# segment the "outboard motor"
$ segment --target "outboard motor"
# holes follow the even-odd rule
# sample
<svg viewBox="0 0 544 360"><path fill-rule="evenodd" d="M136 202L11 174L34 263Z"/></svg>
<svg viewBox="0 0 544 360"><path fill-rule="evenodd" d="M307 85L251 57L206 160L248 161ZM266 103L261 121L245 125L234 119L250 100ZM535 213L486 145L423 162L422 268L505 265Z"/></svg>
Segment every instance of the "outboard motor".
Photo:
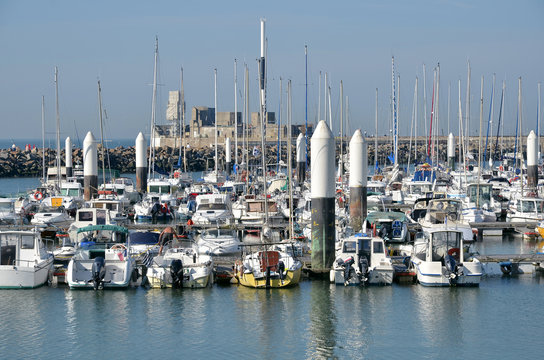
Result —
<svg viewBox="0 0 544 360"><path fill-rule="evenodd" d="M94 260L92 267L92 276L91 280L93 283L94 290L103 289L104 284L105 270L105 259L102 257L96 257Z"/></svg>
<svg viewBox="0 0 544 360"><path fill-rule="evenodd" d="M457 282L457 264L453 256L449 254L445 256L444 261L444 262L446 269L449 273L449 278L450 284L456 284Z"/></svg>
<svg viewBox="0 0 544 360"><path fill-rule="evenodd" d="M360 258L360 260L359 267L361 272L362 278L362 282L366 282L367 278L366 276L368 272L369 266L368 259L364 256Z"/></svg>
<svg viewBox="0 0 544 360"><path fill-rule="evenodd" d="M170 270L172 281L172 287L175 288L180 288L182 287L183 279L183 265L181 260L177 259L172 261L171 265Z"/></svg>
<svg viewBox="0 0 544 360"><path fill-rule="evenodd" d="M285 266L284 262L280 260L278 264L278 271L280 279L281 280L283 281L284 280L284 276Z"/></svg>
<svg viewBox="0 0 544 360"><path fill-rule="evenodd" d="M342 265L344 268L344 280L346 285L349 281L350 277L350 273L352 269L352 265L353 265L355 261L353 257L351 256L344 260L344 261Z"/></svg>

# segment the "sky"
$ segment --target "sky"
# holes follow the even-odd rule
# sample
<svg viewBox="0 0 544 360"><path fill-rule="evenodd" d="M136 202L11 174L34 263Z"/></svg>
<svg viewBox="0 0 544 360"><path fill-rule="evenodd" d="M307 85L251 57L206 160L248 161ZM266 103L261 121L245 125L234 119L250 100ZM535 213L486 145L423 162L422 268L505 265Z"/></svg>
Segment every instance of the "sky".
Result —
<svg viewBox="0 0 544 360"><path fill-rule="evenodd" d="M83 139L87 130L99 137L100 129L98 109L97 80L101 81L103 106L107 113L105 138L136 138L138 132L150 133L155 35L159 42L159 67L157 123L164 124L169 90L179 90L180 68L184 68L184 86L188 120L192 106L214 106L214 67L218 72L218 111L234 111L234 58L238 64L238 110L242 110L243 64L248 64L250 75L250 110L258 111L257 59L260 55L260 19L265 18L268 43L267 74L267 110L278 112L280 107L280 76L283 80L283 121L286 121L287 80L292 80L293 124L305 124L305 62L304 45L308 46L308 82L307 121L314 124L318 117L324 119L324 73L328 74L331 96L333 131L338 135L340 127L340 81L349 100L349 133L358 128L370 135L375 133L375 93L378 88L379 135L390 133L391 111L391 57L395 57L395 69L400 78L398 101L399 133L409 136L413 118L415 81L418 76L418 134L428 133L423 112L423 64L426 68L427 128L430 120L434 68L440 63L440 74L438 115L441 133L451 132L458 134L458 83L460 79L463 117L466 112L467 62L471 65L470 133L475 136L479 132L481 78L484 77L483 100L484 132L489 118L493 75L496 73L493 134L498 120L502 81L506 84L504 120L504 134L514 133L518 109L518 77L522 79L522 114L524 135L537 126L537 84L544 79L544 0L421 0L271 1L152 1L144 3L132 1L0 0L0 121L4 130L1 139L41 138L41 98L45 97L46 137L54 137L56 125L54 67L59 69L59 106L61 138ZM318 113L319 92L321 96L321 109Z"/></svg>

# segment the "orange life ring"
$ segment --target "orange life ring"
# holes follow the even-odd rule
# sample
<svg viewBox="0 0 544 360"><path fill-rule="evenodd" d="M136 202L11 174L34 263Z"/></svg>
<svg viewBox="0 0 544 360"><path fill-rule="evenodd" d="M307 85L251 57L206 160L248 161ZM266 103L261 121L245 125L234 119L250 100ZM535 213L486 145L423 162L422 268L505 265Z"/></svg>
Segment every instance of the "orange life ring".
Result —
<svg viewBox="0 0 544 360"><path fill-rule="evenodd" d="M501 165L500 164L499 169L500 171L504 171L504 167Z"/></svg>
<svg viewBox="0 0 544 360"><path fill-rule="evenodd" d="M34 199L38 201L42 200L43 198L43 193L39 191L36 191L34 194Z"/></svg>
<svg viewBox="0 0 544 360"><path fill-rule="evenodd" d="M168 212L168 208L166 203L164 204L162 204L161 211L164 215L165 214Z"/></svg>

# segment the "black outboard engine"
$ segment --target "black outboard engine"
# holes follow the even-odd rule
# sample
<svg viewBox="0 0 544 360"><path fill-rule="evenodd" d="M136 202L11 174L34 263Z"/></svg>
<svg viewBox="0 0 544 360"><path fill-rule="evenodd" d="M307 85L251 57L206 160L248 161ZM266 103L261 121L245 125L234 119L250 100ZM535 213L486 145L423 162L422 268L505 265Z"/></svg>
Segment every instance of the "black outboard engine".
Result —
<svg viewBox="0 0 544 360"><path fill-rule="evenodd" d="M360 259L359 267L362 277L362 282L366 282L367 278L366 276L368 272L369 266L368 260L366 257L362 256Z"/></svg>
<svg viewBox="0 0 544 360"><path fill-rule="evenodd" d="M351 256L344 260L344 261L342 265L344 268L344 279L345 283L348 283L350 278L350 273L352 269L352 265L353 265L355 261L353 257Z"/></svg>
<svg viewBox="0 0 544 360"><path fill-rule="evenodd" d="M449 273L449 278L450 284L456 284L457 282L457 264L453 256L449 254L445 256L444 261L444 262L446 269Z"/></svg>
<svg viewBox="0 0 544 360"><path fill-rule="evenodd" d="M94 260L92 267L92 276L91 280L93 283L94 290L103 289L104 284L105 270L105 259L102 257L96 257Z"/></svg>
<svg viewBox="0 0 544 360"><path fill-rule="evenodd" d="M183 265L181 260L177 259L172 261L171 265L170 270L172 281L172 287L175 288L180 288L182 287L183 279Z"/></svg>
<svg viewBox="0 0 544 360"><path fill-rule="evenodd" d="M284 276L285 266L284 262L280 260L278 264L278 271L280 279L281 280L283 281L284 280Z"/></svg>

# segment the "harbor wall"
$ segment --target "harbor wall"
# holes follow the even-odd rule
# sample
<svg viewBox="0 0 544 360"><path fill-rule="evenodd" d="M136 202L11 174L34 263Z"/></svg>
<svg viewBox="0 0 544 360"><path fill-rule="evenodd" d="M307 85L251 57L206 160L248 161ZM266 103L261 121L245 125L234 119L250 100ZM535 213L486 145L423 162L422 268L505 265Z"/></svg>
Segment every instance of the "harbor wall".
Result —
<svg viewBox="0 0 544 360"><path fill-rule="evenodd" d="M36 148L29 150L15 148L17 149L0 149L0 177L42 177L42 149ZM214 168L214 149L212 143L199 147L191 147L186 149L187 171L203 171ZM106 165L109 157L111 168L124 173L135 173L135 147L118 147L107 150ZM155 164L160 168L169 170L178 163L179 149L164 147L156 150ZM380 166L390 164L386 157L391 153L391 143L389 138L378 138L378 158ZM409 138L400 138L399 143L399 164L407 164L410 145ZM278 147L277 142L267 142L267 164L277 164ZM249 164L260 164L260 152L255 156L253 151L254 147L260 150L260 142L250 142L249 147ZM368 145L368 164L373 167L375 163L374 138L366 138ZM447 137L440 137L438 148L439 157L442 161L446 161L447 151ZM417 154L419 162L425 161L426 146L422 137L418 142ZM55 160L55 149L45 149L46 167L54 166ZM514 148L513 137L503 139L503 152L513 152ZM83 164L81 149L73 149L73 166ZM472 137L469 151L474 154L474 158L478 159L478 137ZM281 147L282 161L287 165L287 145L284 140ZM222 159L218 167L224 166L224 146L218 146L219 159ZM349 138L344 138L343 144L344 148L343 154L347 154ZM238 158L241 163L242 147L239 141ZM338 158L340 141L337 137L336 142L337 151L336 158ZM101 155L100 144L98 144L98 152L99 162L101 165ZM62 149L61 154L61 160L64 166L65 155ZM413 164L414 145L412 142L412 152L411 161ZM458 146L456 152L456 160L459 161ZM296 160L293 152L293 165ZM297 140L293 139L293 147ZM523 147L525 157L525 143ZM310 152L307 156L310 160ZM488 147L487 155L490 152Z"/></svg>

